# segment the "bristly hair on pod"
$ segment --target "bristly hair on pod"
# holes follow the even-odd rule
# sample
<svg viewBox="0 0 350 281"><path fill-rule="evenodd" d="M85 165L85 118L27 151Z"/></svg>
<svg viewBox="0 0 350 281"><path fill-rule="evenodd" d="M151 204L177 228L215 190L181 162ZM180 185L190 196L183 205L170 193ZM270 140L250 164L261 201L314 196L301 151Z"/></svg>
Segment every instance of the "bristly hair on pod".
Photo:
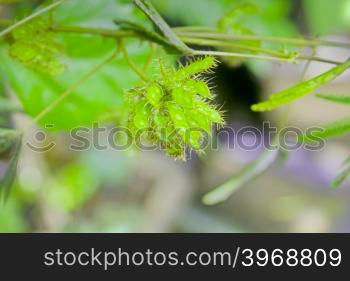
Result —
<svg viewBox="0 0 350 281"><path fill-rule="evenodd" d="M176 159L186 160L187 152L192 149L199 153L203 153L202 145L205 138L211 135L213 126L220 127L224 125L224 121L223 112L213 102L212 86L209 85L211 80L201 74L210 72L218 63L214 57L209 56L195 59L184 66L179 66L178 70L161 59L157 60L158 75L149 81L130 90L126 96L129 106L129 111L126 125L131 131L133 136L138 136L138 130L147 129L147 133L143 135L147 140L164 150L170 156Z"/></svg>
<svg viewBox="0 0 350 281"><path fill-rule="evenodd" d="M205 73L209 73L217 66L218 62L216 58L212 56L204 56L206 57L199 58L195 58L188 62L186 66L182 66L175 72L174 77L175 80L182 80L190 78L198 74Z"/></svg>
<svg viewBox="0 0 350 281"><path fill-rule="evenodd" d="M157 75L157 79L161 79L165 81L169 81L175 72L176 71L174 67L165 62L162 58L159 58L155 66L157 71L159 74Z"/></svg>

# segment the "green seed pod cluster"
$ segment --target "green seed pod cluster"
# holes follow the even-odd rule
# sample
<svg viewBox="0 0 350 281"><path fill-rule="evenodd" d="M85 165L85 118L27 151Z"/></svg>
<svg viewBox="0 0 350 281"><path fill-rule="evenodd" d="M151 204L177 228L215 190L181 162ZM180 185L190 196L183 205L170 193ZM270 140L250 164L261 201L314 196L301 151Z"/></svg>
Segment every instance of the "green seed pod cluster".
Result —
<svg viewBox="0 0 350 281"><path fill-rule="evenodd" d="M62 48L59 43L55 40L55 36L53 32L50 32L50 21L46 18L37 18L15 29L12 33L12 41L9 50L10 56L27 66L38 71L50 74L50 75L55 76L61 74L65 69L65 65L60 62L59 56L62 52Z"/></svg>
<svg viewBox="0 0 350 281"><path fill-rule="evenodd" d="M207 82L201 76L204 72L208 72L216 66L216 60L211 55L192 62L175 70L165 65L159 60L161 75L155 79L131 90L127 94L128 107L127 126L136 138L140 136L140 131L143 131L142 135L153 144L155 144L163 150L169 155L177 159L185 160L187 151L190 148L202 153L201 145L205 137L211 134L212 124L219 126L224 124L222 114L212 102L213 96Z"/></svg>

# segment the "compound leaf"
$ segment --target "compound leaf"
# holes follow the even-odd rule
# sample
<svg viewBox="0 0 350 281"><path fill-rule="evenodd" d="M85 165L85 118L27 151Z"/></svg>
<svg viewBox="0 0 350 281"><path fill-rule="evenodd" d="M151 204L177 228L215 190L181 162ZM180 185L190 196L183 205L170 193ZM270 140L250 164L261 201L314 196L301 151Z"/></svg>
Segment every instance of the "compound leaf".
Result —
<svg viewBox="0 0 350 281"><path fill-rule="evenodd" d="M313 92L323 85L327 84L336 78L340 75L350 67L350 59L345 62L318 76L310 80L300 83L293 87L271 96L268 101L263 102L254 105L250 108L254 111L260 112L269 111L290 103L304 96Z"/></svg>
<svg viewBox="0 0 350 281"><path fill-rule="evenodd" d="M344 135L350 133L350 118L345 118L347 119L340 120L336 122L324 126L322 131L312 132L302 135L299 139L300 142L312 143L316 139L328 139Z"/></svg>

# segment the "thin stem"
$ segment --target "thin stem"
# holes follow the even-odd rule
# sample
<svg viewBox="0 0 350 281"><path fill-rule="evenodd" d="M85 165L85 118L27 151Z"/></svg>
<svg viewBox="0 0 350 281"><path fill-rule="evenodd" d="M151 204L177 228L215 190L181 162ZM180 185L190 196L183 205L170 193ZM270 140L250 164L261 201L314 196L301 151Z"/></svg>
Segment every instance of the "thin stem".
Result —
<svg viewBox="0 0 350 281"><path fill-rule="evenodd" d="M307 60L304 67L303 66L303 70L301 74L300 80L301 82L304 81L304 80L306 76L306 74L310 66L312 61L311 60ZM316 49L314 48L313 47L311 57L315 57L316 53Z"/></svg>
<svg viewBox="0 0 350 281"><path fill-rule="evenodd" d="M119 51L118 47L113 53L113 54L99 64L93 68L80 79L73 84L57 98L47 107L33 119L33 124L37 123L40 120L50 112L65 99L75 90L83 83L92 77L97 72L103 67L114 59L117 55Z"/></svg>
<svg viewBox="0 0 350 281"><path fill-rule="evenodd" d="M9 33L20 26L37 17L55 8L59 5L63 3L66 0L59 0L38 11L19 21L11 25L0 32L0 38Z"/></svg>
<svg viewBox="0 0 350 281"><path fill-rule="evenodd" d="M280 119L280 121L278 127L278 135L280 134L282 130L286 127L289 120L292 109L294 105L295 104L291 104L287 106ZM311 64L311 60L307 60L307 61L303 68L300 79L300 83L304 81L305 79L306 74ZM314 47L313 49L312 56L315 55L316 51ZM280 149L282 149L281 146Z"/></svg>
<svg viewBox="0 0 350 281"><path fill-rule="evenodd" d="M183 40L187 43L191 43L200 45L226 47L230 47L243 50L256 52L268 54L277 58L287 59L290 63L293 59L297 60L301 60L316 61L330 64L334 64L337 65L343 63L341 62L335 61L321 58L316 56L298 56L294 58L291 58L278 51L261 48L257 48L233 43L217 41L218 40L213 40L194 38L183 38ZM263 60L267 57L262 57Z"/></svg>
<svg viewBox="0 0 350 281"><path fill-rule="evenodd" d="M217 30L216 29L212 27L200 26L183 26L179 27L174 27L173 29L176 33L183 32L217 32Z"/></svg>
<svg viewBox="0 0 350 281"><path fill-rule="evenodd" d="M164 69L163 60L161 59L160 58L158 62L159 66L160 72L164 80L165 78L166 80L166 74Z"/></svg>
<svg viewBox="0 0 350 281"><path fill-rule="evenodd" d="M326 59L321 58L316 56L299 56L295 59L303 61L305 60L310 61L314 61L330 64L338 65L343 63L344 62L337 61Z"/></svg>
<svg viewBox="0 0 350 281"><path fill-rule="evenodd" d="M152 61L157 49L157 45L153 44L155 43L150 43L151 49L151 51L143 68L143 73L147 73L148 70L150 65L151 65Z"/></svg>
<svg viewBox="0 0 350 281"><path fill-rule="evenodd" d="M250 54L246 54L230 52L210 51L195 50L197 51L193 52L197 55L210 55L222 57L236 57L254 59L265 60L283 62L289 62L293 61L291 59L281 58L269 56L256 55Z"/></svg>
<svg viewBox="0 0 350 281"><path fill-rule="evenodd" d="M52 31L61 32L89 34L97 35L106 37L117 38L138 37L139 35L134 32L130 31L95 28L90 28L75 26L69 26L65 27L52 27L51 29ZM283 58L280 53L277 56L277 51L261 49L261 51L271 54L275 55L277 57L265 56L259 56L246 54L222 52L214 55L222 56L241 57L255 59L263 59L275 61L282 61L291 62L292 60L287 58ZM187 43L191 43L206 42L206 45L211 46L218 46L219 44L223 46L232 43L212 40L204 38L198 37L198 32L195 38L181 36L182 40ZM240 40L258 40L261 38L257 36L234 36L226 34L215 34L214 39L222 37L221 39ZM332 64L340 64L341 62L316 57L298 56L295 60L306 60L317 61ZM282 42L278 37L272 37L275 39ZM300 39L289 39L292 40L296 40L300 43ZM337 42L330 42L326 41L326 43L333 43L337 44ZM345 47L343 43L338 43ZM308 42L308 39L303 41ZM211 40L209 41L203 41L205 40Z"/></svg>
<svg viewBox="0 0 350 281"><path fill-rule="evenodd" d="M143 81L147 82L148 80L144 73L138 69L138 68L131 59L126 49L123 41L120 41L120 46L121 52L122 52L124 57L129 65L133 70Z"/></svg>
<svg viewBox="0 0 350 281"><path fill-rule="evenodd" d="M212 46L229 46L237 48L243 48L243 45L238 45L231 42L225 42L207 39L207 38L226 40L250 40L254 41L258 40L262 40L293 44L314 47L320 45L324 45L336 47L350 48L350 44L346 43L321 40L313 40L265 36L249 35L234 35L219 33L187 32L181 32L177 31L181 38L184 42ZM134 37L138 37L139 35L132 31L117 30L98 28L91 28L76 26L69 26L57 27L53 26L50 30L57 32L77 33L98 35L106 37L117 38ZM256 59L263 59L275 61L282 61L291 62L292 60L284 57L277 51L263 49L259 49L260 52L272 55L277 57L267 56L261 56L246 54L222 52L217 52L211 54L221 56L242 57ZM65 0L60 0L45 8L20 21L1 32L0 36L2 36L20 25L45 12L52 9ZM309 60L332 64L340 64L341 62L316 57L298 56L295 60ZM253 51L257 51L259 50L248 46L244 48ZM174 30L186 29L186 27L174 28ZM207 51L201 51L202 54Z"/></svg>
<svg viewBox="0 0 350 281"><path fill-rule="evenodd" d="M183 27L176 27L172 30L182 39L182 37L187 37L209 39L235 40L260 41L268 41L301 46L317 46L322 45L343 48L350 48L350 43L330 41L331 40L312 39L268 36L256 35L239 35L227 34L218 32L215 28L199 26L188 26ZM108 37L127 37L138 36L135 32L130 31L114 30L99 28L89 28L74 26L69 26L67 27L52 27L52 31L63 32L87 33L105 36ZM5 19L0 19L0 25L9 25L13 23L13 21ZM21 21L15 24L22 24L36 16L35 13L25 19L25 22L21 23ZM39 15L49 10L51 10L50 5L41 11L38 11ZM65 0L60 0L51 5L58 5Z"/></svg>
<svg viewBox="0 0 350 281"><path fill-rule="evenodd" d="M254 47L235 43L219 41L215 40L198 38L182 37L182 40L187 43L205 46L211 46L216 47L214 46L223 47L227 47L231 48L238 49L255 52L263 53L283 58L287 58L285 55L278 51L261 48Z"/></svg>
<svg viewBox="0 0 350 281"><path fill-rule="evenodd" d="M303 46L317 46L321 45L328 46L344 48L350 48L350 43L338 42L326 40L320 40L312 39L312 40L300 38L296 38L276 37L272 36L250 35L237 35L214 32L213 33L199 32L186 32L176 31L180 38L184 37L201 38L213 39L232 40L237 40L268 41Z"/></svg>

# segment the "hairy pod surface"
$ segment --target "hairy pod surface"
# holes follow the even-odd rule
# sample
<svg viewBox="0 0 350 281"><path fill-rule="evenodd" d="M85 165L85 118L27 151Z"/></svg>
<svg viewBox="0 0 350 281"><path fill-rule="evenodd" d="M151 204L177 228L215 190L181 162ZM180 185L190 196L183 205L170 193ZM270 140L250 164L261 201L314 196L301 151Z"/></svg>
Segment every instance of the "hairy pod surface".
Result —
<svg viewBox="0 0 350 281"><path fill-rule="evenodd" d="M215 105L211 104L213 96L209 87L204 79L199 79L201 74L208 71L213 68L216 64L215 58L208 56L197 60L175 71L160 61L159 62L159 69L160 73L159 78L144 84L144 85L130 90L126 95L127 100L129 104L129 116L127 124L135 136L138 129L149 128L148 138L152 143L156 144L169 155L178 159L186 160L186 152L191 149L202 152L201 146L204 139L211 131L212 125L220 126L224 124L222 114Z"/></svg>

